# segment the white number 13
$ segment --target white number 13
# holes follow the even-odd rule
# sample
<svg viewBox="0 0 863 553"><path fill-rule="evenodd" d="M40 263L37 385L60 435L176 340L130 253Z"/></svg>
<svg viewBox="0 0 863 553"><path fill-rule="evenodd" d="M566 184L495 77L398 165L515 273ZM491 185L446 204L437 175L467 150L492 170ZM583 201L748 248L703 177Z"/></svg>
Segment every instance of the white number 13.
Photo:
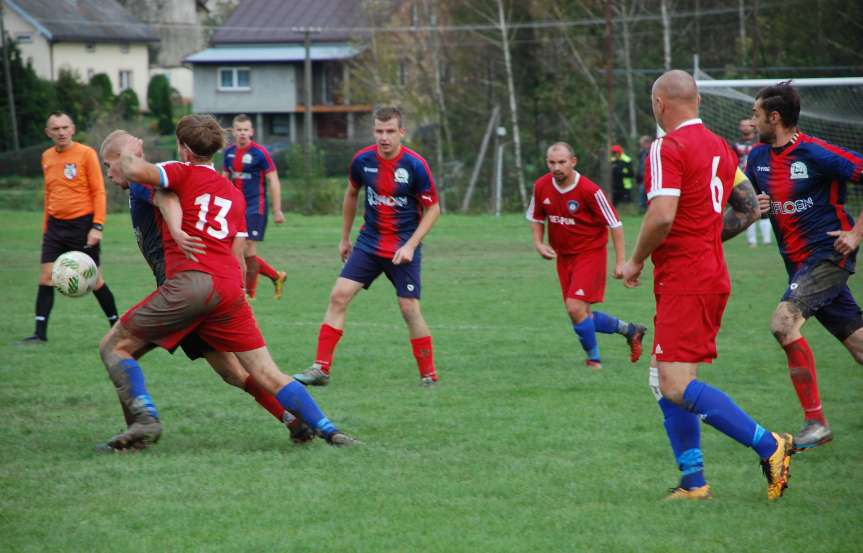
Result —
<svg viewBox="0 0 863 553"><path fill-rule="evenodd" d="M722 213L723 185L721 180L717 175L717 173L720 161L720 156L714 156L712 160L712 169L710 185L711 200L712 202L714 211L718 213Z"/></svg>
<svg viewBox="0 0 863 553"><path fill-rule="evenodd" d="M214 197L213 203L220 208L218 214L214 217L214 221L218 224L218 231L207 224L206 216L208 212L211 196L208 192L195 198L194 204L200 206L196 228L203 231L206 226L207 233L217 239L223 239L228 235L229 231L226 216L231 207L232 203L230 200L217 196Z"/></svg>

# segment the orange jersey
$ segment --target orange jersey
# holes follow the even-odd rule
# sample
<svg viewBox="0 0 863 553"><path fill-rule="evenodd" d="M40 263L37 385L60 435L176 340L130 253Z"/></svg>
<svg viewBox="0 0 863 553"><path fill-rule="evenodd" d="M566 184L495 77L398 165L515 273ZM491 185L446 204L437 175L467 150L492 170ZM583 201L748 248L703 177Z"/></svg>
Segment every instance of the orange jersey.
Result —
<svg viewBox="0 0 863 553"><path fill-rule="evenodd" d="M42 154L42 165L45 183L45 215L56 219L69 220L93 213L93 223L104 224L106 211L106 195L103 177L96 151L85 145L74 142L64 152L57 152L53 146Z"/></svg>

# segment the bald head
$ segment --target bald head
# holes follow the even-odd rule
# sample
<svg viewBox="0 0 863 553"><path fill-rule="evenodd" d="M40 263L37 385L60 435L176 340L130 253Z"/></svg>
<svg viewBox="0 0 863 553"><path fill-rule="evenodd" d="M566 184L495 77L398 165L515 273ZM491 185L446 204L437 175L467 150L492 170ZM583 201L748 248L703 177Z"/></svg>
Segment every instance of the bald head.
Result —
<svg viewBox="0 0 863 553"><path fill-rule="evenodd" d="M100 157L104 158L108 157L112 157L118 154L121 148L130 141L136 139L128 131L118 129L112 132L104 139L100 148Z"/></svg>
<svg viewBox="0 0 863 553"><path fill-rule="evenodd" d="M697 103L698 93L696 82L693 77L687 72L680 70L672 70L665 73L654 82L653 89L653 94L663 97L666 101L673 102L686 102Z"/></svg>
<svg viewBox="0 0 863 553"><path fill-rule="evenodd" d="M560 141L555 143L548 147L547 152L547 156L556 150L560 150L567 153L571 157L575 157L574 148L573 150L572 146L565 142Z"/></svg>

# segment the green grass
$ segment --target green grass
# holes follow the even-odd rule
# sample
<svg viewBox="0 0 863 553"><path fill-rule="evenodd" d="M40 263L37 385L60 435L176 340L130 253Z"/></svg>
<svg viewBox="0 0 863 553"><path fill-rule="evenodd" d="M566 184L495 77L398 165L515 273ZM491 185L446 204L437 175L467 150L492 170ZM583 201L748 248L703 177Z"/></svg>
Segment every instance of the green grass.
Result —
<svg viewBox="0 0 863 553"><path fill-rule="evenodd" d="M40 235L38 213L0 212L4 310L0 325L0 551L404 551L789 552L841 552L863 550L863 433L859 405L863 374L841 345L813 321L805 329L818 361L822 397L837 438L833 444L794 458L792 486L780 502L767 504L764 481L754 454L707 427L703 433L707 472L717 500L704 504L666 504L659 501L678 476L657 408L647 386L647 362L629 365L621 337L601 336L605 370L595 375L582 366L583 355L565 318L553 265L534 254L523 217L443 217L428 240L424 254L424 312L433 332L441 384L422 390L390 284L383 278L354 301L336 357L331 386L312 392L332 419L367 445L340 451L318 441L305 447L292 446L285 431L245 394L223 384L205 364L158 351L145 356L143 366L164 423L163 439L154 449L138 456L98 456L91 447L121 428L122 415L96 350L106 326L95 300L57 297L47 347L25 349L13 343L31 332ZM703 378L727 391L768 428L794 432L802 418L780 350L768 332L770 314L783 290L785 276L775 247L750 249L739 238L726 247L734 288L719 338L719 361L702 369ZM264 280L254 309L277 362L287 372L306 367L313 356L318 327L338 268L339 217L290 217L283 227L271 225L261 253L290 276L285 299L275 303ZM127 218L117 213L109 218L104 249L105 275L123 310L152 290L152 279L135 246ZM651 321L653 302L650 278L634 292L611 280L603 310L636 321ZM640 220L625 220L631 246ZM859 275L850 284L858 298L863 298Z"/></svg>

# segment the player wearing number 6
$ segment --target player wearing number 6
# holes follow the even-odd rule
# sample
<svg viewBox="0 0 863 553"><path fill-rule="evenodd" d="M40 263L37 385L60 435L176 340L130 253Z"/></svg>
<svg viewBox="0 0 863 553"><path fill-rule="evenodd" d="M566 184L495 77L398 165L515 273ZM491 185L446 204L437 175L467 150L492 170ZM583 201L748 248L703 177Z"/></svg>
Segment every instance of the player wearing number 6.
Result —
<svg viewBox="0 0 863 553"><path fill-rule="evenodd" d="M654 266L654 291L656 299L655 331L649 383L665 418L665 426L681 475L680 485L674 489L668 499L708 499L712 495L704 477L700 435L700 419L757 453L768 482L768 500L779 499L787 485L793 441L790 435L768 432L722 391L696 379L698 363L711 362L717 355L715 341L730 291L730 282L721 242L735 236L760 216L754 189L738 169L737 158L725 141L708 130L698 118L699 97L695 81L688 73L676 70L664 74L653 84L652 105L657 124L668 134L652 143L645 173L649 204L632 258L623 267L624 285L635 288L647 256L651 256Z"/></svg>
<svg viewBox="0 0 863 553"><path fill-rule="evenodd" d="M243 193L215 171L210 159L224 144L223 130L212 116L193 115L181 118L176 128L177 148L184 163L170 162L154 166L137 156L139 145L129 140L120 150L120 175L123 180L172 191L178 196L182 211L182 231L202 241L205 251L194 259L187 257L163 225L166 281L150 295L126 312L100 345L100 354L118 394L132 421L126 431L108 441L104 449L117 450L142 448L156 442L162 433L159 415L146 387L137 359L156 346L171 350L193 331L218 352L234 352L240 363L285 409L296 413L331 444L348 445L354 441L340 432L323 414L303 386L279 371L272 359L245 297L243 286L243 249L246 232Z"/></svg>

